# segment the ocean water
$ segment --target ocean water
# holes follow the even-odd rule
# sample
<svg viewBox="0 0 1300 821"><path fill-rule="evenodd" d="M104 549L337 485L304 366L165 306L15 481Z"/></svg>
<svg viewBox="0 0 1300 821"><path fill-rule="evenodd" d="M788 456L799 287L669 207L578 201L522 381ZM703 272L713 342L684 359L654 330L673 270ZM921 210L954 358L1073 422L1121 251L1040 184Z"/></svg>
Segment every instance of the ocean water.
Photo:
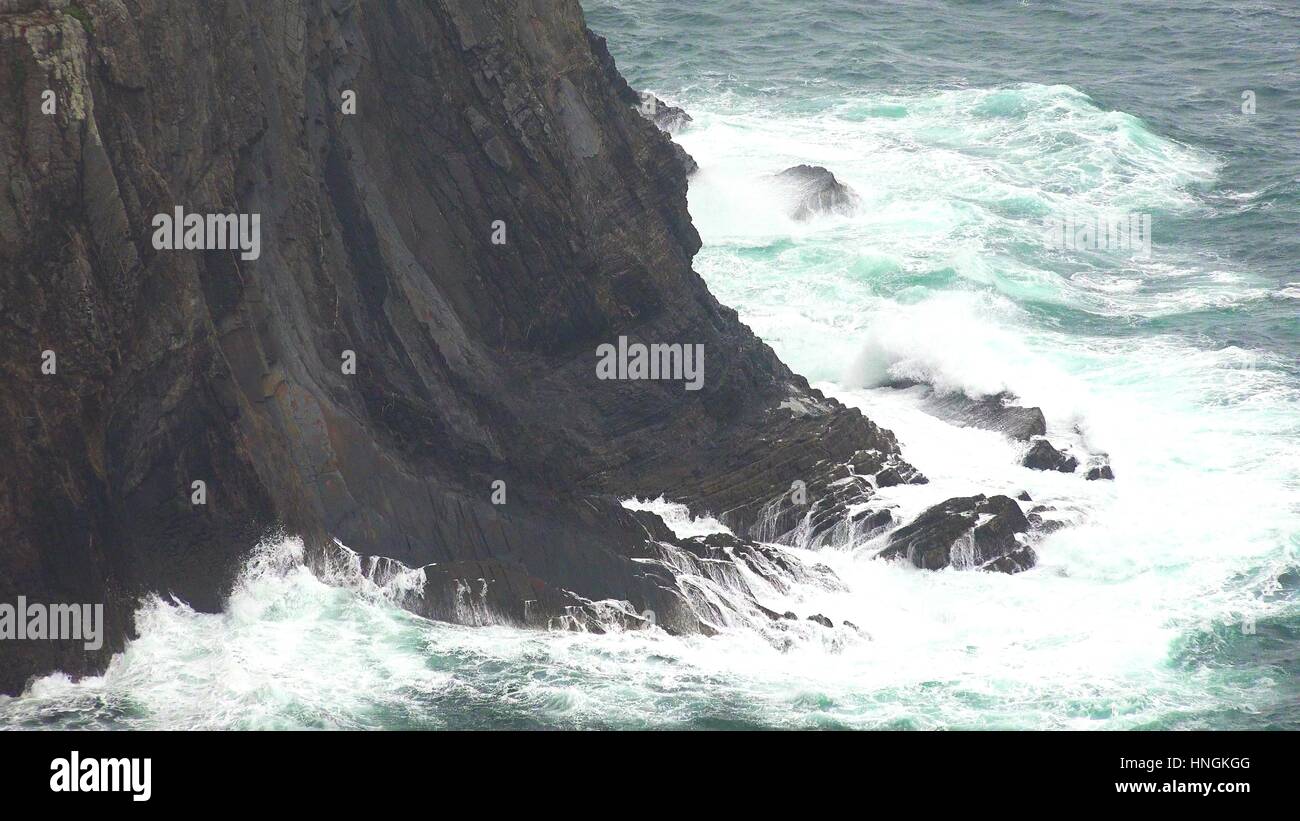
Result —
<svg viewBox="0 0 1300 821"><path fill-rule="evenodd" d="M355 567L312 575L291 537L258 547L224 614L197 614L180 602L152 599L138 613L140 635L103 676L77 681L53 674L0 705L0 727L400 728L1300 728L1300 67L1296 53L1300 8L1292 2L1201 0L1103 3L808 0L585 0L590 26L605 36L628 81L688 110L695 122L676 136L701 165L688 196L704 244L695 268L796 371L898 434L906 457L933 481L880 492L905 517L949 496L1026 490L1070 524L1039 544L1040 566L1018 576L948 571L929 573L870 559L879 542L792 552L834 568L848 589L764 590L766 606L829 615L836 629L807 625L778 633L737 621L714 637L672 637L658 630L597 635L462 627L425 621L396 607L410 579L377 586ZM1052 440L1110 454L1114 483L1020 468L1021 447L996 434L953 426L926 413L917 390L885 387L903 378L978 397L1008 390L1045 411ZM1102 212L1151 215L1152 254L1050 248L1042 240L1044 219ZM796 222L769 175L798 162L825 165L862 197L856 214ZM660 512L684 536L721 529L666 500L628 501Z"/></svg>

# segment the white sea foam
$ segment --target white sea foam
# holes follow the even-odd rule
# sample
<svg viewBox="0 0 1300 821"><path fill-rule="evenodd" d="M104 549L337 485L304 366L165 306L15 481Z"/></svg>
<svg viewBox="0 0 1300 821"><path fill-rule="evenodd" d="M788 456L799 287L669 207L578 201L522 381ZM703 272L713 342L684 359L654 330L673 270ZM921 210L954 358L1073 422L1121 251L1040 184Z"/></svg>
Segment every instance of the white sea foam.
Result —
<svg viewBox="0 0 1300 821"><path fill-rule="evenodd" d="M623 506L629 509L652 512L660 516L677 537L687 538L718 533L731 533L730 529L712 516L697 517L692 515L687 507L683 504L671 502L661 496L653 500L631 499L623 501Z"/></svg>

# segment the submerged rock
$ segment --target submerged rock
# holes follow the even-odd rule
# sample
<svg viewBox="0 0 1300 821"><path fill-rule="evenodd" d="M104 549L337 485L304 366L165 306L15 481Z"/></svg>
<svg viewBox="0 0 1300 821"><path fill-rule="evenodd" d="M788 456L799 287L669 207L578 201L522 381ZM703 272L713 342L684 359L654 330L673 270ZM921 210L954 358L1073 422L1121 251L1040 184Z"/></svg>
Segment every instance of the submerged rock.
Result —
<svg viewBox="0 0 1300 821"><path fill-rule="evenodd" d="M1021 462L1026 467L1037 470L1071 473L1075 471L1079 464L1076 458L1055 448L1052 444L1045 439L1037 439L1030 448Z"/></svg>
<svg viewBox="0 0 1300 821"><path fill-rule="evenodd" d="M1266 597L1289 593L1293 591L1300 591L1300 570L1292 569L1287 569L1278 574L1275 580L1276 589L1266 594Z"/></svg>
<svg viewBox="0 0 1300 821"><path fill-rule="evenodd" d="M951 566L961 570L972 569L1016 573L1033 567L1037 556L1032 548L1018 539L1016 535L1028 532L1031 526L1016 501L1002 494L989 497L982 495L949 499L925 511L912 522L891 535L887 546L877 554L877 558L906 560L921 569L936 570Z"/></svg>
<svg viewBox="0 0 1300 821"><path fill-rule="evenodd" d="M860 203L860 198L852 189L837 180L831 171L821 166L798 165L777 173L774 177L795 193L795 201L790 213L795 220L807 220L817 215L828 214L848 215L856 211Z"/></svg>

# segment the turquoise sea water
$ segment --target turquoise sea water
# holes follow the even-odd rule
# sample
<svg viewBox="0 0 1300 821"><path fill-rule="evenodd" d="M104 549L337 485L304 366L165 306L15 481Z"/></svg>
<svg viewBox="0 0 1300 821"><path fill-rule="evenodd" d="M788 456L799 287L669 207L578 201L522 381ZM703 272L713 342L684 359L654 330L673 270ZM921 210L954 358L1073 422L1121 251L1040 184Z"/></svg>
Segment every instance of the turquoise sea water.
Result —
<svg viewBox="0 0 1300 821"><path fill-rule="evenodd" d="M702 166L690 185L691 212L705 244L695 264L712 289L803 375L897 433L905 453L933 482L881 491L906 516L948 496L1026 490L1071 524L1039 545L1040 565L1026 574L928 573L872 561L873 542L798 553L833 566L849 589L774 591L766 605L854 621L868 636L811 626L791 636L736 623L714 638L677 638L655 631L597 636L430 624L392 605L398 591L343 570L322 580L299 565L294 540L262 546L223 615L196 614L177 602L151 601L139 614L140 637L103 676L80 682L47 676L18 699L0 699L0 727L443 727L1262 728L1300 729L1300 70L1296 57L1300 10L1293 2L851 2L847 0L585 0L590 27L605 35L628 81L686 109L695 121L676 137ZM1020 447L995 434L955 427L926 414L916 392L883 387L901 377L978 397L1007 389L1044 410L1054 439L1110 454L1116 482L1022 469ZM1104 212L1150 214L1151 258L1115 251L1065 251L1042 243L1043 219ZM856 215L795 222L768 175L800 162L825 165L863 198ZM684 532L710 529L666 502L646 502ZM1243 113L1243 92L1253 92L1254 113Z"/></svg>

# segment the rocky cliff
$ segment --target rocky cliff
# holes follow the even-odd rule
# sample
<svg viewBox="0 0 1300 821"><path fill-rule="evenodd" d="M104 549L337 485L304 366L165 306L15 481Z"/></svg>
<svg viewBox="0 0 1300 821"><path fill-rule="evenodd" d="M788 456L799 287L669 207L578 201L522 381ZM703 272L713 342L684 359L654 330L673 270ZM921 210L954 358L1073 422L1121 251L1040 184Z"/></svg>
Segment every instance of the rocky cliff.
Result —
<svg viewBox="0 0 1300 821"><path fill-rule="evenodd" d="M741 537L783 538L793 529L853 528L846 505L869 498L874 474L918 481L890 433L811 389L711 295L690 264L701 243L688 216L682 151L636 111L602 41L587 32L578 0L312 0L169 2L162 0L0 0L0 443L0 601L105 602L109 640L95 653L76 642L0 642L0 692L16 692L33 673L97 671L129 635L136 601L150 591L173 595L202 610L219 610L247 550L279 528L326 552L335 538L361 554L428 568L424 613L464 621L463 590L481 593L474 618L554 625L553 617L606 598L653 610L669 630L709 628L676 583L683 563L664 555L675 540L655 517L623 510L620 497L661 494L722 516ZM596 349L623 336L634 342L703 345L703 388L687 391L679 380L598 380ZM154 218L180 207L190 214L260 214L260 253L156 248ZM702 561L736 562L748 546L686 549ZM804 482L814 517L787 495L794 481Z"/></svg>

